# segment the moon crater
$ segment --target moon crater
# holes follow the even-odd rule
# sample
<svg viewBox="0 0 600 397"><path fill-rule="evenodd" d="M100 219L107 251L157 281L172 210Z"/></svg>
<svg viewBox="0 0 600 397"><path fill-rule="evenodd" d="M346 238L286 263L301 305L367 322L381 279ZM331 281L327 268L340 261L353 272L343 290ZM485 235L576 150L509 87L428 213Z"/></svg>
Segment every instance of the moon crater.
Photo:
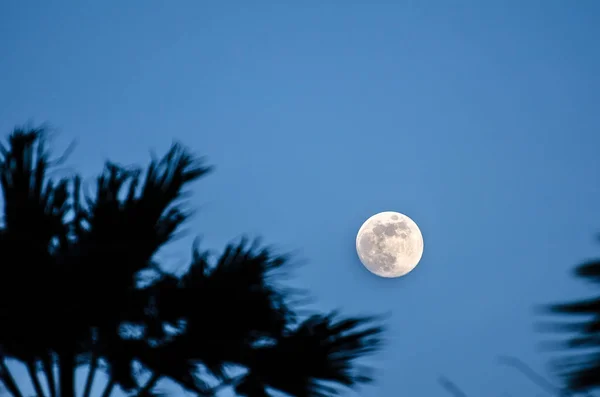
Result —
<svg viewBox="0 0 600 397"><path fill-rule="evenodd" d="M400 277L413 270L420 260L423 252L423 238L420 230L414 221L407 216L396 212L383 212L370 217L361 227L356 238L356 247L359 258L366 268L374 274L384 277Z"/></svg>

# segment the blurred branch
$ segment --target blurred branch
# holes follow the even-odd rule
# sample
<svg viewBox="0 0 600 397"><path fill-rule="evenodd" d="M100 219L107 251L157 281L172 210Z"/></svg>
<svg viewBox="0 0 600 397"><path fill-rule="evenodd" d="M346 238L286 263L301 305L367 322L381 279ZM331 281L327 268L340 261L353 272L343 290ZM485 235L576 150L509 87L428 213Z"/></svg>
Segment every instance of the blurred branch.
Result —
<svg viewBox="0 0 600 397"><path fill-rule="evenodd" d="M553 384L546 379L521 360L515 357L509 356L500 356L497 361L501 364L512 367L516 369L545 391L551 394L567 397L573 396L576 394L565 388L561 388ZM588 397L594 397L591 393L584 393L582 394Z"/></svg>
<svg viewBox="0 0 600 397"><path fill-rule="evenodd" d="M551 394L568 395L560 388L554 385L547 380L542 376L536 372L529 366L521 360L517 358L509 356L499 356L498 361L500 364L515 368L516 369L541 388Z"/></svg>
<svg viewBox="0 0 600 397"><path fill-rule="evenodd" d="M467 397L466 393L465 393L454 383L448 379L442 376L438 379L438 381L443 388L455 397Z"/></svg>
<svg viewBox="0 0 600 397"><path fill-rule="evenodd" d="M32 383L34 387L37 397L46 397L42 387L38 376L39 374L35 360L28 360L25 364Z"/></svg>
<svg viewBox="0 0 600 397"><path fill-rule="evenodd" d="M84 397L91 397L91 391L96 372L98 369L98 365L99 363L98 358L95 353L92 353L89 366L88 373L85 384L84 391L82 395Z"/></svg>
<svg viewBox="0 0 600 397"><path fill-rule="evenodd" d="M146 397L151 395L151 391L155 386L159 380L160 379L160 375L156 373L153 373L151 377L148 381L140 390L135 396L138 397Z"/></svg>
<svg viewBox="0 0 600 397"><path fill-rule="evenodd" d="M45 375L47 380L47 384L49 389L49 397L56 397L56 383L53 370L54 366L53 360L51 355L47 354L41 358L42 367L42 371Z"/></svg>
<svg viewBox="0 0 600 397"><path fill-rule="evenodd" d="M0 379L5 386L8 391L15 397L24 397L17 385L5 362L3 357L0 357Z"/></svg>

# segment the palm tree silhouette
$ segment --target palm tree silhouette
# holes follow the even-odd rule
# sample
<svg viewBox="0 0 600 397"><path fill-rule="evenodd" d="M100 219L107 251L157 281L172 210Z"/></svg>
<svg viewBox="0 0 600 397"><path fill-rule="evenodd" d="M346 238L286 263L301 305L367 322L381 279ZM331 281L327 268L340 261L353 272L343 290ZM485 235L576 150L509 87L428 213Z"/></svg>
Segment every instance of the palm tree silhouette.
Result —
<svg viewBox="0 0 600 397"><path fill-rule="evenodd" d="M567 303L548 305L543 311L547 314L563 315L569 316L570 320L559 323L542 324L541 329L561 332L569 334L566 340L556 345L560 349L569 351L568 355L559 358L554 361L554 366L564 381L568 389L575 392L584 392L600 386L600 296L594 298ZM595 260L578 265L574 271L576 276L596 285L600 284L600 260Z"/></svg>
<svg viewBox="0 0 600 397"><path fill-rule="evenodd" d="M0 230L1 267L0 288L0 379L13 397L23 396L5 361L9 357L24 363L38 396L74 397L75 369L86 364L89 370L82 395L89 397L96 371L105 371L110 378L101 396L108 397L117 386L133 396L151 396L159 380L168 379L199 396L213 396L220 387L232 386L237 394L250 397L269 396L269 388L302 397L334 395L340 387L352 388L372 380L366 367L358 365L354 360L380 348L382 329L374 317L344 318L335 313L315 314L303 319L294 308L295 291L278 286L272 278L285 270L290 258L273 254L271 250L245 240L230 244L214 262L208 251L193 245L191 265L181 277L162 271L154 254L173 239L190 213L182 199L185 187L212 170L177 143L161 159L153 160L144 172L108 162L96 182L94 194L83 195L79 176L52 181L47 172L53 165L45 145L43 129L14 129L7 146L0 146L0 180L4 202L4 218ZM150 374L148 380L141 385L137 364ZM151 280L141 284L140 275L147 274Z"/></svg>

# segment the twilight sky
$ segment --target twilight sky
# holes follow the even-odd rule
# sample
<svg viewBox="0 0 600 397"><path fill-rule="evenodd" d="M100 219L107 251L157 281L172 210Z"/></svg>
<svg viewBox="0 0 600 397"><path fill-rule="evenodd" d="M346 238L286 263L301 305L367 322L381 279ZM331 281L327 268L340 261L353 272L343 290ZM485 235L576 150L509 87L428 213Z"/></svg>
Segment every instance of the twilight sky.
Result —
<svg viewBox="0 0 600 397"><path fill-rule="evenodd" d="M16 124L49 122L56 128L55 151L60 152L75 138L78 144L68 163L91 179L108 158L126 163L147 163L150 149L162 154L176 138L216 166L215 172L194 186L193 206L200 211L187 225L191 235L171 245L162 259L175 268L186 264L194 235L204 235L204 246L219 249L239 235L260 236L283 251L294 251L305 264L296 271L292 283L311 288L319 310L339 308L346 314L390 313L387 348L371 360L379 369L376 383L348 396L446 396L436 379L444 374L473 396L542 396L541 392L519 373L496 364L497 355L516 355L544 374L549 356L538 348L544 337L533 330L533 305L584 296L591 290L570 277L571 266L600 253L593 236L600 231L600 155L600 54L598 50L600 3L592 0L566 1L321 1L284 2L266 1L83 1L13 2L0 4L0 132L7 135ZM404 279L376 279L359 264L354 248L355 233L368 216L387 209L406 213L419 224L425 238L425 251L419 267Z"/></svg>

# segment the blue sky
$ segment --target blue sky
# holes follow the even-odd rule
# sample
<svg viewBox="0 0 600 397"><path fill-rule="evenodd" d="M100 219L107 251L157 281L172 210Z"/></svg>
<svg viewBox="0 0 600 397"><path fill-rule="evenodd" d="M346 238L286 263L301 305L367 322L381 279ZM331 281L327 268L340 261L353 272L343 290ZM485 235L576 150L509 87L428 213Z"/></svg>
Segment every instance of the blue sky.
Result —
<svg viewBox="0 0 600 397"><path fill-rule="evenodd" d="M0 6L0 131L6 134L17 124L50 122L55 128L55 149L60 152L75 138L78 143L69 163L91 181L108 158L126 163L147 163L150 149L162 154L176 138L217 166L214 173L194 186L193 206L200 211L187 225L190 236L171 245L162 258L172 268L185 265L194 235L204 235L204 246L218 249L246 232L297 256L305 264L296 271L293 283L311 288L319 311L340 308L347 314L390 313L387 347L371 360L379 369L376 383L348 396L447 395L435 380L443 373L471 395L518 396L542 394L518 373L495 363L499 354L516 355L544 373L549 356L538 349L543 337L533 330L533 305L584 296L591 290L570 277L571 266L600 253L593 236L600 231L600 187L598 183L600 131L600 58L598 50L600 3L592 1L493 1L302 2L182 1L5 2ZM426 249L419 267L404 279L375 278L359 264L354 248L355 233L367 217L385 209L406 213L420 225Z"/></svg>

